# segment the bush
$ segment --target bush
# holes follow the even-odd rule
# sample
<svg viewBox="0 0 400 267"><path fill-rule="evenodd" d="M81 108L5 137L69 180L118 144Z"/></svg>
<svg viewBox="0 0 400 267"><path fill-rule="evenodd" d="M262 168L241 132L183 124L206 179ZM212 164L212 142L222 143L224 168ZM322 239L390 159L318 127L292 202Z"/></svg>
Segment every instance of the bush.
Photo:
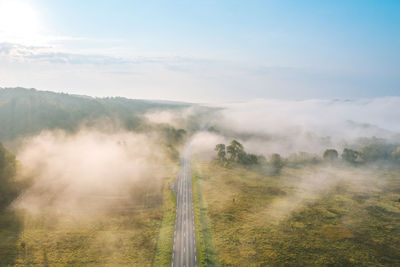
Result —
<svg viewBox="0 0 400 267"><path fill-rule="evenodd" d="M338 159L338 154L337 150L333 149L328 149L324 151L323 157L324 159L329 161L333 161L337 159Z"/></svg>
<svg viewBox="0 0 400 267"><path fill-rule="evenodd" d="M346 148L343 151L341 156L343 160L347 161L348 162L353 164L360 161L360 152L350 149Z"/></svg>

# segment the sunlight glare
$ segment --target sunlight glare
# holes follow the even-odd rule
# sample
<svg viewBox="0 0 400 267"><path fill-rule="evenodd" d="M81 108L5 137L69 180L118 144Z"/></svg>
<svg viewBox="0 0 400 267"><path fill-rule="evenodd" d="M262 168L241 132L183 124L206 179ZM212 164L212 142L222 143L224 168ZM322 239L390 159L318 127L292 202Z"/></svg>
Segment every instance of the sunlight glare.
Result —
<svg viewBox="0 0 400 267"><path fill-rule="evenodd" d="M5 0L0 0L0 40L6 41L15 40L30 40L35 39L39 31L40 27L39 19L35 10L32 6L27 3L19 1Z"/></svg>

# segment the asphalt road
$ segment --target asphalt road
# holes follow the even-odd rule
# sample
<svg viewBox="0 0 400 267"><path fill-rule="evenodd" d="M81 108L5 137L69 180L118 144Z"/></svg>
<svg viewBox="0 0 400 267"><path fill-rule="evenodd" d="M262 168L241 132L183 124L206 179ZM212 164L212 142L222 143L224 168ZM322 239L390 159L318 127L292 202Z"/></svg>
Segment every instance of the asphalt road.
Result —
<svg viewBox="0 0 400 267"><path fill-rule="evenodd" d="M188 149L186 149L180 161L181 165L179 174L175 186L177 204L173 248L171 267L197 267L196 244L194 220L193 203L192 191L191 170Z"/></svg>

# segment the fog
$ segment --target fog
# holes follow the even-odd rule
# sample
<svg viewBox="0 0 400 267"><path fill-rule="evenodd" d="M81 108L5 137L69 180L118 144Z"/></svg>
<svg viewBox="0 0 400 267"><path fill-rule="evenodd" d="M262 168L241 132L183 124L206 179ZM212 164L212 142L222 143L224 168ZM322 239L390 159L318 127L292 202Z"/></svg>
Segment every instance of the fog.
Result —
<svg viewBox="0 0 400 267"><path fill-rule="evenodd" d="M289 190L288 194L275 198L271 204L267 206L259 213L268 217L268 223L277 224L286 219L295 212L300 210L307 205L317 202L332 193L343 195L347 194L360 196L378 194L384 189L386 181L378 176L380 175L371 169L359 168L351 168L348 166L331 166L323 165L321 166L304 167L301 171L297 171L295 176L288 172L284 178L280 180L280 186ZM266 218L260 215L260 219Z"/></svg>
<svg viewBox="0 0 400 267"><path fill-rule="evenodd" d="M215 127L217 132L206 134L210 141L205 140L205 135L197 135L198 141L194 140L194 143L202 143L205 145L195 146L203 152L213 150L215 145L212 140L229 141L235 138L242 142L248 151L259 154L268 155L276 152L286 156L292 153L302 151L319 154L328 148L335 148L340 151L345 147L354 146L360 138L369 138L374 137L386 139L390 142L400 142L400 97L388 97L384 98L352 100L302 100L296 101L288 100L261 99L248 102L220 104L212 107L218 107L213 116L209 117L207 123Z"/></svg>
<svg viewBox="0 0 400 267"><path fill-rule="evenodd" d="M166 155L157 133L142 131L140 133L130 132L115 127L106 131L103 127L82 128L73 134L62 131L46 131L37 136L25 139L17 152L17 157L23 167L18 175L20 179L32 178L32 184L13 205L34 212L46 210L57 212L105 211L115 209L133 209L161 203L161 178L174 174L172 170L174 164ZM335 148L340 152L344 147L353 145L361 137L376 137L394 141L399 141L400 121L400 98L387 98L356 100L313 100L293 101L264 99L247 102L198 107L194 106L185 109L152 111L144 115L146 123L166 125L177 128L192 129L188 141L195 159L211 159L215 157L215 145L219 143L228 143L233 139L239 140L244 146L247 152L261 154L267 157L273 153L279 153L284 156L301 151L322 155L323 151L328 148ZM292 208L303 205L308 199L317 197L341 182L344 176L325 171L318 171L289 183L300 192L283 199L268 208L271 213L290 213ZM355 173L352 178L363 176ZM203 111L209 107L208 113ZM286 217L282 214L276 217ZM374 183L367 183L373 187Z"/></svg>
<svg viewBox="0 0 400 267"><path fill-rule="evenodd" d="M17 153L17 158L22 166L18 179L32 179L32 184L13 205L18 208L22 208L34 213L40 211L63 212L91 212L127 209L149 205L160 204L151 202L161 202L162 178L172 174L171 165L155 136L134 133L121 130L111 133L90 129L83 128L75 133L67 133L63 131L51 131L43 132L37 136L26 139Z"/></svg>

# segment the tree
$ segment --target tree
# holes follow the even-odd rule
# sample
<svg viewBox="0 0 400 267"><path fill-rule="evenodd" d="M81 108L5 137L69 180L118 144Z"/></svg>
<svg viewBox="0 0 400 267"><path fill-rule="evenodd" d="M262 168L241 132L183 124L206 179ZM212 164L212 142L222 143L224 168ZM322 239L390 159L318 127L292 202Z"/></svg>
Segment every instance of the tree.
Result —
<svg viewBox="0 0 400 267"><path fill-rule="evenodd" d="M11 153L0 143L0 211L7 207L18 195L20 190L18 185L16 181L14 180L16 172L16 161L15 156Z"/></svg>
<svg viewBox="0 0 400 267"><path fill-rule="evenodd" d="M217 144L214 150L217 151L218 160L221 162L228 164L233 163L238 163L243 165L247 165L258 164L259 158L258 156L254 154L250 154L246 153L242 144L235 140L231 140L233 141L227 147L223 144ZM227 154L229 154L229 157L226 157Z"/></svg>
<svg viewBox="0 0 400 267"><path fill-rule="evenodd" d="M220 162L225 162L226 160L226 149L225 144L217 144L215 148L215 151L217 151L217 155Z"/></svg>
<svg viewBox="0 0 400 267"><path fill-rule="evenodd" d="M329 161L333 161L337 159L338 157L338 152L334 149L328 149L324 151L323 157L324 159Z"/></svg>
<svg viewBox="0 0 400 267"><path fill-rule="evenodd" d="M283 166L283 163L280 155L276 153L273 153L270 158L270 162L272 167L272 171L274 175L276 175L280 174L281 170Z"/></svg>
<svg viewBox="0 0 400 267"><path fill-rule="evenodd" d="M351 149L345 148L344 149L341 156L342 156L342 159L348 162L353 164L357 162L358 159L359 161L360 154L359 152Z"/></svg>
<svg viewBox="0 0 400 267"><path fill-rule="evenodd" d="M247 154L246 152L242 151L238 153L238 159L237 161L242 164L245 165L257 164L258 162L258 157L256 155L252 154Z"/></svg>
<svg viewBox="0 0 400 267"><path fill-rule="evenodd" d="M392 156L394 160L399 161L400 161L400 146L399 146L392 152Z"/></svg>
<svg viewBox="0 0 400 267"><path fill-rule="evenodd" d="M392 155L393 149L394 148L390 145L379 143L375 143L364 146L360 150L360 155L362 159L366 162L370 162L380 160L384 160L389 159Z"/></svg>
<svg viewBox="0 0 400 267"><path fill-rule="evenodd" d="M235 162L238 161L239 154L244 153L243 145L238 142L239 141L234 140L233 139L228 147L227 145L227 152L230 156L229 159L231 162Z"/></svg>

